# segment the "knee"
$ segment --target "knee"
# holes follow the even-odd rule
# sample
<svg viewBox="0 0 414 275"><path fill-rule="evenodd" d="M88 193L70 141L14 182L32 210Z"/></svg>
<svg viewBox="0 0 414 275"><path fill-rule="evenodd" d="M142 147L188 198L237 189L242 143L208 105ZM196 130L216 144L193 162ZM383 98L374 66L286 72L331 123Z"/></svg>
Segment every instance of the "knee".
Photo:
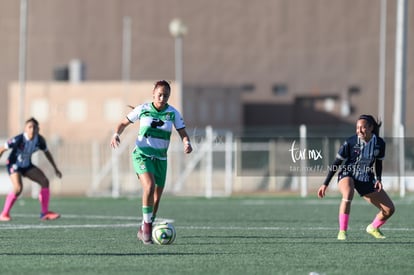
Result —
<svg viewBox="0 0 414 275"><path fill-rule="evenodd" d="M43 188L48 188L49 186L49 182L48 178L44 178L40 183L39 181L39 185Z"/></svg>
<svg viewBox="0 0 414 275"><path fill-rule="evenodd" d="M14 189L14 194L15 192L16 197L20 196L20 195L22 192L23 191L23 187L21 186L18 187Z"/></svg>
<svg viewBox="0 0 414 275"><path fill-rule="evenodd" d="M395 208L393 204L391 207L384 208L382 211L384 216L387 217L391 217L395 212Z"/></svg>
<svg viewBox="0 0 414 275"><path fill-rule="evenodd" d="M154 192L154 188L153 184L149 183L145 183L147 184L142 184L143 192L144 193L148 196L153 196Z"/></svg>
<svg viewBox="0 0 414 275"><path fill-rule="evenodd" d="M349 203L353 200L354 194L354 190L352 189L348 189L346 190L342 190L341 193L342 197L342 201Z"/></svg>

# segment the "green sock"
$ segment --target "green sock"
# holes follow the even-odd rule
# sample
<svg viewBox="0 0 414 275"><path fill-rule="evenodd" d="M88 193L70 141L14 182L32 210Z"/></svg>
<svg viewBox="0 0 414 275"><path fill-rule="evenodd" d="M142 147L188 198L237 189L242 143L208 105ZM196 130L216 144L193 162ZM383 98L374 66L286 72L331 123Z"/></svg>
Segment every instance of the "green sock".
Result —
<svg viewBox="0 0 414 275"><path fill-rule="evenodd" d="M146 223L152 223L153 210L153 206L142 206L143 220Z"/></svg>

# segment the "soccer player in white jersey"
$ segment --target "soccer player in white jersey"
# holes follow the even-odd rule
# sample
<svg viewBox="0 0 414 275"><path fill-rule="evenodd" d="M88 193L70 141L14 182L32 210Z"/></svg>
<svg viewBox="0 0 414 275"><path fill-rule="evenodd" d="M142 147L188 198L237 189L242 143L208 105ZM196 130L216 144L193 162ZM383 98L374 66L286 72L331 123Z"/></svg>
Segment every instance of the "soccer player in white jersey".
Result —
<svg viewBox="0 0 414 275"><path fill-rule="evenodd" d="M357 121L356 126L356 135L351 136L344 142L339 151L334 162L329 168L328 174L323 184L318 191L318 197L323 198L330 181L338 169L338 187L342 195L342 198L339 209L339 227L338 240L346 240L351 204L354 194L354 189L367 201L372 204L380 210L372 222L366 227L366 232L378 239L386 238L379 229L393 214L395 209L392 201L384 190L381 180L382 172L382 161L385 155L385 143L383 139L379 137L379 129L381 125L370 115L361 115Z"/></svg>
<svg viewBox="0 0 414 275"><path fill-rule="evenodd" d="M33 118L31 118L26 121L24 131L23 133L8 140L5 145L0 147L0 157L6 150L11 149L7 162L7 169L14 189L8 194L5 201L3 210L0 216L0 221L11 221L10 211L18 197L23 190L22 177L26 177L39 184L41 187L39 195L39 199L41 206L41 211L40 218L43 220L54 220L60 217L60 214L48 210L50 196L49 181L41 169L32 164L31 159L32 154L38 150L42 150L50 163L53 167L57 176L61 179L62 175L57 167L51 154L47 147L44 137L39 134L39 124L37 120Z"/></svg>
<svg viewBox="0 0 414 275"><path fill-rule="evenodd" d="M167 152L170 141L171 133L174 127L179 134L184 144L184 152L188 154L192 152L192 148L189 137L185 129L185 125L181 114L173 107L167 103L171 92L170 84L166 80L162 80L155 83L153 91L153 101L136 106L115 128L115 132L111 140L111 147L116 148L120 143L120 136L127 126L139 120L139 131L135 148L132 154L133 165L136 173L141 183L143 191L142 198L142 206L143 220L137 234L138 238L145 244L151 244L152 223L155 218L165 184L167 168Z"/></svg>

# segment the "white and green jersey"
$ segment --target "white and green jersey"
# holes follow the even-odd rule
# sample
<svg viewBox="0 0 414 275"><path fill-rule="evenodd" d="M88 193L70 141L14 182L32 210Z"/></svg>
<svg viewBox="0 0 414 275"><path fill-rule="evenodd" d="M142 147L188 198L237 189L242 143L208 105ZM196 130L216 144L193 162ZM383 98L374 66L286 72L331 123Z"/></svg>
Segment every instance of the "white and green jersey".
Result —
<svg viewBox="0 0 414 275"><path fill-rule="evenodd" d="M127 115L127 119L132 123L140 119L140 124L138 136L136 142L136 149L140 151L143 155L160 159L167 159L167 151L169 146L171 133L173 126L178 130L186 127L181 115L175 108L167 104L164 110L159 111L154 107L152 103L146 103L137 106Z"/></svg>

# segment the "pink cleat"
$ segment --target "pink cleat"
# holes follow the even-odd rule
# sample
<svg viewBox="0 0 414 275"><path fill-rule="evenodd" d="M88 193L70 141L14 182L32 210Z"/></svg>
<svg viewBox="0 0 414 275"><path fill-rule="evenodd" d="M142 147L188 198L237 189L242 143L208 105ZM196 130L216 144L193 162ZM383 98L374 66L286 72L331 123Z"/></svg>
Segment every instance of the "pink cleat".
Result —
<svg viewBox="0 0 414 275"><path fill-rule="evenodd" d="M153 243L151 238L152 228L152 223L145 223L144 221L143 225L140 226L137 235L138 239L142 241L145 244L151 244Z"/></svg>
<svg viewBox="0 0 414 275"><path fill-rule="evenodd" d="M44 221L47 220L55 220L59 218L60 218L60 214L53 212L50 211L46 213L40 215L40 219Z"/></svg>
<svg viewBox="0 0 414 275"><path fill-rule="evenodd" d="M0 221L7 222L7 221L11 221L11 216L10 218L9 214L1 214L0 217Z"/></svg>

